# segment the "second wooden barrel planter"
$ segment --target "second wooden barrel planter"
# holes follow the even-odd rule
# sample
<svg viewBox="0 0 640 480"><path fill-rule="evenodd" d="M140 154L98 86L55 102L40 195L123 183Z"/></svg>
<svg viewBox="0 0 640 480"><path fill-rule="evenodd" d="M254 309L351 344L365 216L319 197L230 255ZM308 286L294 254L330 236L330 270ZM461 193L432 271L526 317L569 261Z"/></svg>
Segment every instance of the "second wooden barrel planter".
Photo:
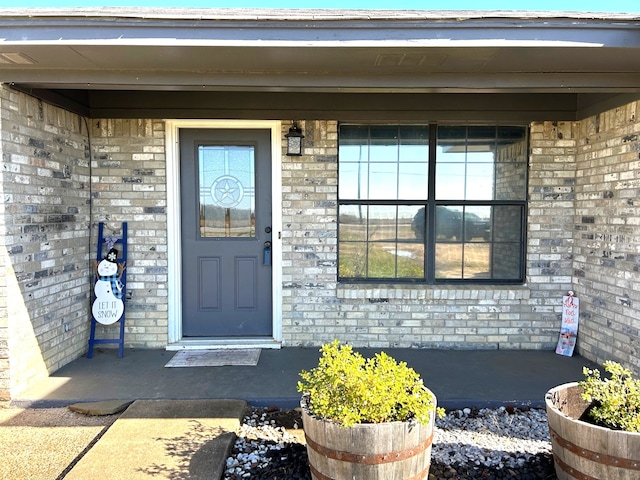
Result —
<svg viewBox="0 0 640 480"><path fill-rule="evenodd" d="M341 426L338 423L317 418L310 414L307 405L308 397L304 395L301 401L303 423L311 472L313 480L415 480L428 478L434 429L435 408L428 425L422 425L413 421L372 424L358 424L348 427Z"/></svg>
<svg viewBox="0 0 640 480"><path fill-rule="evenodd" d="M556 473L559 480L640 480L640 433L608 429L579 420L590 405L581 398L581 390L576 381L553 388L547 392L545 399Z"/></svg>

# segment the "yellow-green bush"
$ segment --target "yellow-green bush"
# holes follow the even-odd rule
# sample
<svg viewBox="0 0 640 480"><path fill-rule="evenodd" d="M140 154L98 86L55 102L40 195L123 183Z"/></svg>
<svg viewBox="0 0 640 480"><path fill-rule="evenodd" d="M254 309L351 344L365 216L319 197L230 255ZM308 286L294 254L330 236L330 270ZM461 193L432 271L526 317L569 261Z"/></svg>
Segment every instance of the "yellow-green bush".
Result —
<svg viewBox="0 0 640 480"><path fill-rule="evenodd" d="M586 379L578 383L583 390L582 397L585 401L593 403L586 412L587 419L598 425L613 429L631 432L640 432L640 380L632 378L632 372L614 361L607 361L602 364L606 371L610 374L610 378L601 378L599 370L591 370L584 366L583 371Z"/></svg>
<svg viewBox="0 0 640 480"><path fill-rule="evenodd" d="M415 420L422 424L427 424L434 406L435 398L430 391L426 389L420 376L404 362L398 362L383 352L377 354L372 358L366 359L349 345L341 345L337 339L322 346L318 366L309 371L303 370L300 374L302 381L298 383L298 391L309 394L309 409L314 416L337 422L344 426L349 426L360 423L379 423L393 421ZM436 409L439 416L444 415L444 409Z"/></svg>

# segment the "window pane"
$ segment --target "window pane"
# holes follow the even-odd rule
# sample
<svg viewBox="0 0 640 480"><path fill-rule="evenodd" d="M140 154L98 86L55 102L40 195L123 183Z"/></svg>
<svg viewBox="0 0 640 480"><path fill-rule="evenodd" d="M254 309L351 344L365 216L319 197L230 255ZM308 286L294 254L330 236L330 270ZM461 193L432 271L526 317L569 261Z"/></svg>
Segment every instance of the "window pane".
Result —
<svg viewBox="0 0 640 480"><path fill-rule="evenodd" d="M424 256L425 252L423 244L414 243L409 247L405 245L399 246L396 252L398 262L397 267L397 279L424 279L425 275L424 266Z"/></svg>
<svg viewBox="0 0 640 480"><path fill-rule="evenodd" d="M368 207L361 205L341 205L339 208L339 237L340 241L366 241L367 237L367 213Z"/></svg>
<svg viewBox="0 0 640 480"><path fill-rule="evenodd" d="M522 272L521 245L514 243L501 243L499 244L494 244L494 252L492 262L492 279L503 279L505 280L522 278Z"/></svg>
<svg viewBox="0 0 640 480"><path fill-rule="evenodd" d="M386 127L388 126L378 127L373 126L369 128L371 137L370 143L369 162L396 162L398 158L398 131L397 127Z"/></svg>
<svg viewBox="0 0 640 480"><path fill-rule="evenodd" d="M436 173L436 199L447 200L463 200L465 196L466 166L464 163L447 163L438 161Z"/></svg>
<svg viewBox="0 0 640 480"><path fill-rule="evenodd" d="M526 199L527 164L528 146L526 131L524 127L498 127L496 163L496 190L495 194L497 200L522 200Z"/></svg>
<svg viewBox="0 0 640 480"><path fill-rule="evenodd" d="M340 205L338 214L339 224L338 237L339 247L339 276L343 277L360 278L366 277L367 219L368 210L367 206L357 205Z"/></svg>
<svg viewBox="0 0 640 480"><path fill-rule="evenodd" d="M463 271L463 279L486 279L491 278L490 264L491 256L491 245L487 244L465 243L463 247L463 256L464 260Z"/></svg>
<svg viewBox="0 0 640 480"><path fill-rule="evenodd" d="M427 199L428 195L428 186L427 182L428 174L428 163L423 162L419 163L399 163L399 185L398 198L402 200L418 200Z"/></svg>
<svg viewBox="0 0 640 480"><path fill-rule="evenodd" d="M399 154L399 160L401 163L408 162L420 162L425 163L428 161L429 151L428 143L429 137L429 131L428 126L406 126L399 128L399 141L400 145Z"/></svg>
<svg viewBox="0 0 640 480"><path fill-rule="evenodd" d="M339 276L349 278L366 278L366 250L367 246L366 242L343 242L339 241Z"/></svg>
<svg viewBox="0 0 640 480"><path fill-rule="evenodd" d="M396 236L396 206L381 206L377 205L369 207L369 232L368 239L371 241L382 241L395 240Z"/></svg>
<svg viewBox="0 0 640 480"><path fill-rule="evenodd" d="M494 167L493 163L469 163L467 166L465 187L466 189L464 200L489 200L493 199L494 193L494 181L493 177L494 171Z"/></svg>
<svg viewBox="0 0 640 480"><path fill-rule="evenodd" d="M452 206L448 207L442 206L436 206L436 239L440 241L454 240L459 242L462 240L463 224L462 207L456 207Z"/></svg>
<svg viewBox="0 0 640 480"><path fill-rule="evenodd" d="M436 279L458 279L462 278L462 244L436 242L435 274Z"/></svg>
<svg viewBox="0 0 640 480"><path fill-rule="evenodd" d="M491 207L487 206L467 206L464 210L464 235L465 241L482 242L490 241L491 237Z"/></svg>
<svg viewBox="0 0 640 480"><path fill-rule="evenodd" d="M397 183L398 175L398 163L372 163L369 165L370 171L369 177L370 187L370 192L367 198L383 200L394 200L398 199L398 187Z"/></svg>
<svg viewBox="0 0 640 480"><path fill-rule="evenodd" d="M494 241L499 242L520 242L522 235L522 227L523 211L521 206L495 206L493 209L493 221L495 226L493 234Z"/></svg>
<svg viewBox="0 0 640 480"><path fill-rule="evenodd" d="M198 149L200 233L200 237L255 237L255 187L254 148L250 146L210 146L200 145Z"/></svg>
<svg viewBox="0 0 640 480"><path fill-rule="evenodd" d="M366 146L369 135L369 130L368 126L354 125L341 125L340 130L340 141L341 145L352 144L361 144L363 139Z"/></svg>
<svg viewBox="0 0 640 480"><path fill-rule="evenodd" d="M341 199L350 199L355 200L368 198L368 176L367 163L361 162L353 163L341 162L339 168L339 195Z"/></svg>
<svg viewBox="0 0 640 480"><path fill-rule="evenodd" d="M398 270L397 274L398 278L424 278L425 248L423 237L415 234L414 227L414 222L416 217L424 222L424 207L412 205L413 206L398 206L398 244L396 250L396 254L398 258Z"/></svg>

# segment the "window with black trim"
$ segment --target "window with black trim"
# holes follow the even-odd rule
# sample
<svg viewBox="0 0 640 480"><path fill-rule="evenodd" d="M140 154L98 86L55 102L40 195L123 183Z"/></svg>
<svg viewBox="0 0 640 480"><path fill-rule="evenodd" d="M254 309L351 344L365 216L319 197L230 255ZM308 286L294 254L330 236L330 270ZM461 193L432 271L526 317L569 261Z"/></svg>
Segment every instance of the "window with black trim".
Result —
<svg viewBox="0 0 640 480"><path fill-rule="evenodd" d="M527 174L528 130L525 126L389 125L344 125L339 128L338 218L339 280L358 282L404 282L451 283L462 282L521 283L524 279L524 256Z"/></svg>

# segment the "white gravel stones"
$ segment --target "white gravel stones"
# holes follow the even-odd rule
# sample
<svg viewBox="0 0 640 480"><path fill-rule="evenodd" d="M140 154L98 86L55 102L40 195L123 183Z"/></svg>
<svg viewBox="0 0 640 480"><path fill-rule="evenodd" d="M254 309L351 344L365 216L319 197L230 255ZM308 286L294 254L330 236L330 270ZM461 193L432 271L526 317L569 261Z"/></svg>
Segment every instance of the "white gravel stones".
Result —
<svg viewBox="0 0 640 480"><path fill-rule="evenodd" d="M537 454L551 454L551 448L546 413L541 409L515 410L501 407L496 409L469 409L450 411L444 419L437 420L432 450L432 460L448 465L472 464L498 468L521 466Z"/></svg>
<svg viewBox="0 0 640 480"><path fill-rule="evenodd" d="M437 420L432 450L432 469L453 468L472 469L478 467L478 475L486 468L496 471L527 468L528 463L534 464L543 456L551 456L551 450L546 413L541 409L522 409L500 407L493 409L466 408L461 410L449 411L445 418ZM256 478L256 472L268 470L269 463L290 461L283 450L287 444L299 443L298 439L281 427L277 427L274 421L269 422L265 414L259 414L254 411L245 421L237 433L238 437L232 456L228 458L225 479ZM264 478L307 478L297 475L293 477L268 477Z"/></svg>
<svg viewBox="0 0 640 480"><path fill-rule="evenodd" d="M266 414L259 415L253 412L250 416L245 417L240 429L236 432L237 436L233 451L238 452L227 459L226 466L225 479L248 478L252 469L261 469L267 466L272 460L271 455L266 455L270 452L281 450L286 443L293 443L297 441L295 437L287 432L285 428L275 426L275 421L266 421Z"/></svg>

